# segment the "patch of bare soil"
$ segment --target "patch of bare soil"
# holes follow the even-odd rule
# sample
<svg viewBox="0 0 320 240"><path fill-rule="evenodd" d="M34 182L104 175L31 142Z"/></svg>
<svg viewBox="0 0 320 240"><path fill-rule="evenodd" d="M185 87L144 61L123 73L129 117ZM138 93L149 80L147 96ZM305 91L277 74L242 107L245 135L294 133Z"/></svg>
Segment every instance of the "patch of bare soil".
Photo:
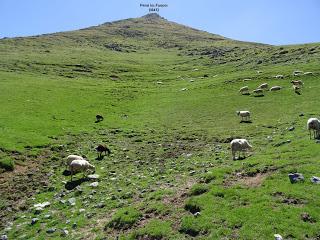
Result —
<svg viewBox="0 0 320 240"><path fill-rule="evenodd" d="M29 205L28 201L32 196L43 188L48 186L48 177L44 177L46 174L45 170L46 162L46 158L47 160L51 152L44 150L39 156L35 157L30 157L22 155L18 155L12 156L22 164L16 164L14 170L1 173L0 176L0 193L1 199L4 204L0 210L0 219L3 219L0 222L0 229L5 228L4 224L12 219L16 212L27 210Z"/></svg>

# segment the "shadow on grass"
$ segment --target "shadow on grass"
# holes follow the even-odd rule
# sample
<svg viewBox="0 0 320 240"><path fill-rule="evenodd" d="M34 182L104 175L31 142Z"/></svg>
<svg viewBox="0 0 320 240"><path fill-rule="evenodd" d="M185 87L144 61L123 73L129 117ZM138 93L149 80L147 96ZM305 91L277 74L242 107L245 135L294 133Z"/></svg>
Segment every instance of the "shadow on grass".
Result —
<svg viewBox="0 0 320 240"><path fill-rule="evenodd" d="M252 121L250 120L241 120L240 123L252 123Z"/></svg>
<svg viewBox="0 0 320 240"><path fill-rule="evenodd" d="M87 178L82 178L74 181L70 181L65 184L65 187L67 190L71 190L82 184L84 182L89 181L89 179Z"/></svg>
<svg viewBox="0 0 320 240"><path fill-rule="evenodd" d="M99 157L95 158L95 160L99 160L100 161L104 159L105 155L100 155L102 156L97 156Z"/></svg>
<svg viewBox="0 0 320 240"><path fill-rule="evenodd" d="M254 97L264 97L266 95L254 95Z"/></svg>
<svg viewBox="0 0 320 240"><path fill-rule="evenodd" d="M242 95L250 95L250 93L242 93Z"/></svg>

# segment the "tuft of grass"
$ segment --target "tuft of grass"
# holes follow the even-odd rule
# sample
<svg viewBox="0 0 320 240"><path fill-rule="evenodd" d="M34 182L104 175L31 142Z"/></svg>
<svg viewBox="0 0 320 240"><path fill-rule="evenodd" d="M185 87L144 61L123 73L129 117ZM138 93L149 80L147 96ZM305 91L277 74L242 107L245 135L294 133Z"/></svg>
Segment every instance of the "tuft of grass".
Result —
<svg viewBox="0 0 320 240"><path fill-rule="evenodd" d="M132 207L128 207L120 209L114 214L114 215L111 220L110 220L106 226L106 228L123 229L127 229L134 225L141 217L143 215L138 210Z"/></svg>
<svg viewBox="0 0 320 240"><path fill-rule="evenodd" d="M131 235L132 239L146 239L161 240L170 239L173 233L172 232L171 223L167 221L163 221L158 219L153 219L147 224L142 228L137 230Z"/></svg>
<svg viewBox="0 0 320 240"><path fill-rule="evenodd" d="M14 170L14 166L15 166L14 160L8 157L3 157L5 158L0 159L0 168L2 168L6 170L7 171L12 171Z"/></svg>
<svg viewBox="0 0 320 240"><path fill-rule="evenodd" d="M207 185L201 184L195 184L191 189L189 193L189 195L194 196L200 195L204 193L208 192L209 188Z"/></svg>

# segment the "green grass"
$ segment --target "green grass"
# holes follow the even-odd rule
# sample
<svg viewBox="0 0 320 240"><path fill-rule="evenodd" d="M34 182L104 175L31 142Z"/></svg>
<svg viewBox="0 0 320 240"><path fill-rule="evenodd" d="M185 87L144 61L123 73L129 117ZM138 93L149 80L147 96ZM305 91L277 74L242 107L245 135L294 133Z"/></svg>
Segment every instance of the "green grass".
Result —
<svg viewBox="0 0 320 240"><path fill-rule="evenodd" d="M157 19L159 31L155 31L146 19L131 19L83 30L37 37L6 39L0 40L0 100L2 108L0 114L0 164L13 165L13 159L18 159L14 164L22 166L17 175L8 175L8 181L4 181L0 206L2 217L14 223L8 231L2 223L0 233L6 233L10 239L102 239L106 238L135 239L269 239L277 232L287 239L315 239L320 235L319 187L309 181L310 176L319 176L319 157L320 145L309 137L306 127L307 118L319 116L318 100L319 76L319 44L311 44L279 47L234 41ZM86 180L79 188L66 191L65 186L71 177L63 176L65 157L70 153L85 155L96 167L96 173L100 175L98 188L92 188ZM253 152L244 160L232 161L228 142L235 137L247 138L253 146ZM237 91L246 84L252 90L264 82L284 87L280 92L266 92L264 97L242 96ZM27 199L10 190L36 180L48 180L48 187L20 190L33 193ZM99 161L94 148L99 142L110 146L112 154ZM287 174L296 171L304 174L306 182L297 184L290 184ZM302 79L305 83L301 95L295 95L289 82L294 79ZM240 123L236 110L249 110L252 114L252 123ZM38 214L29 206L49 200L51 205ZM292 77L293 70L312 71L313 75ZM300 215L306 211L314 222L303 221ZM35 180L29 165L35 168L41 176ZM95 114L102 114L105 120L95 124ZM33 217L39 217L39 222L31 227L30 222ZM73 196L76 200L74 207L67 203ZM56 228L57 232L46 234L47 228ZM281 73L286 77L279 81L274 76ZM66 238L61 235L63 229L70 231ZM287 130L292 126L296 128L292 131ZM81 179L81 173L74 178ZM119 50L111 50L113 45ZM52 218L44 218L49 213ZM12 212L6 210L13 207Z"/></svg>
<svg viewBox="0 0 320 240"><path fill-rule="evenodd" d="M5 158L1 158L0 161L0 168L4 168L2 169L9 171L13 171L15 163L14 164L14 160L8 157L3 157Z"/></svg>

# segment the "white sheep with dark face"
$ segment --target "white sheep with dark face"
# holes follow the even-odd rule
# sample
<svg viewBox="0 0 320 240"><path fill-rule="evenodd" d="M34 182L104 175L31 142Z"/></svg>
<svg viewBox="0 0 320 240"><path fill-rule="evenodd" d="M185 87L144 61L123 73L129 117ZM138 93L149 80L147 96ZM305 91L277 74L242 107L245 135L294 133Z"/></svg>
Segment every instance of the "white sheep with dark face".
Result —
<svg viewBox="0 0 320 240"><path fill-rule="evenodd" d="M77 173L80 172L84 173L83 174L83 177L85 177L86 172L90 170L93 170L91 171L95 172L95 166L91 164L86 160L74 160L70 163L69 168L69 169L71 173L71 182L72 180L72 176Z"/></svg>
<svg viewBox="0 0 320 240"><path fill-rule="evenodd" d="M309 130L310 136L310 140L312 137L312 132L313 134L314 139L319 137L320 135L320 120L316 118L309 118L307 122L307 129Z"/></svg>
<svg viewBox="0 0 320 240"><path fill-rule="evenodd" d="M253 149L252 148L252 147L246 139L233 139L230 144L231 145L231 149L233 160L237 159L236 158L236 153L239 152L239 157L237 158L240 158L240 153L249 150Z"/></svg>
<svg viewBox="0 0 320 240"><path fill-rule="evenodd" d="M251 115L249 111L237 111L237 113L236 111L237 115L241 117L241 121L246 120L244 121L249 121L250 119L250 115Z"/></svg>

